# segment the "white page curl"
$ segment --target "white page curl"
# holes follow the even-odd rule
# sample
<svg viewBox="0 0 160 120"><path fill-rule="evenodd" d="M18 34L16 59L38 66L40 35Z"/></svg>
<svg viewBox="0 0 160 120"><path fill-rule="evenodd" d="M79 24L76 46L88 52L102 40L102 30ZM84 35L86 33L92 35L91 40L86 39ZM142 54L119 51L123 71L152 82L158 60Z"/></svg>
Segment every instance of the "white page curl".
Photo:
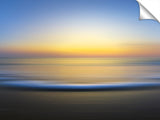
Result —
<svg viewBox="0 0 160 120"><path fill-rule="evenodd" d="M140 10L140 20L146 19L150 19L158 21L160 24L160 0L137 0L138 4L139 2Z"/></svg>

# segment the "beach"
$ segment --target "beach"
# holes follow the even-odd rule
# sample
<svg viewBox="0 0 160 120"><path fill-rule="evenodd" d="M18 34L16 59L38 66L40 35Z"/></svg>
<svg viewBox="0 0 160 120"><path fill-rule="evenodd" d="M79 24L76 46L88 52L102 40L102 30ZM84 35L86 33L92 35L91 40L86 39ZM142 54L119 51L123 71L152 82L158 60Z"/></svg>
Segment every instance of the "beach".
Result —
<svg viewBox="0 0 160 120"><path fill-rule="evenodd" d="M105 91L45 91L23 90L15 89L1 88L0 93L1 97L0 102L0 118L7 120L13 119L20 120L37 119L41 120L52 119L60 120L73 119L79 120L100 119L109 119L115 120L117 119L130 120L130 118L137 119L149 119L156 120L160 119L160 114L159 116L160 108L160 95L160 89L125 90ZM55 59L15 59L1 60L0 71L1 69L1 75L0 79L4 81L21 81L25 80L32 81L51 81L60 84L104 84L111 83L142 82L159 82L159 66L157 61L157 65L151 64L151 60L147 62L141 59L136 60L130 59L132 60L125 59L125 61L120 59L104 59L96 58L84 59L72 58L61 59L63 58Z"/></svg>

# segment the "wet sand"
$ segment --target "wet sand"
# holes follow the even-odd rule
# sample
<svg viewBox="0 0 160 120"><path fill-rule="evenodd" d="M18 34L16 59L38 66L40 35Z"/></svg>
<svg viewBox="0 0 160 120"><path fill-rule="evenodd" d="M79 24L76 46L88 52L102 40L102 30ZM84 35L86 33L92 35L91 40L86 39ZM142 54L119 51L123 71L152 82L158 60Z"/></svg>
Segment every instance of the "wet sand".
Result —
<svg viewBox="0 0 160 120"><path fill-rule="evenodd" d="M0 100L0 118L4 120L43 120L53 119L56 120L66 120L70 119L77 120L90 120L94 119L98 120L102 119L107 120L105 119L114 120L120 119L127 120L133 119L144 120L159 120L160 118L160 90L151 90L129 91L118 91L84 92L47 92L27 91L7 90L1 89L0 92L1 99Z"/></svg>

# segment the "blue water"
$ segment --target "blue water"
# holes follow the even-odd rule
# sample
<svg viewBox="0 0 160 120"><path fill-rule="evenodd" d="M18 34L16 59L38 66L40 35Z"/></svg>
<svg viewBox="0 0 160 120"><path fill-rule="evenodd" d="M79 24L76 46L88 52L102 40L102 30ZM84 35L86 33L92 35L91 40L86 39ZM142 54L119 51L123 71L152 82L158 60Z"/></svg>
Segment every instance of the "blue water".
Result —
<svg viewBox="0 0 160 120"><path fill-rule="evenodd" d="M3 85L6 85L15 87L15 86L23 88L23 87L44 89L55 90L62 90L60 89L67 90L97 90L122 89L135 88L139 87L139 88L159 86L160 74L160 58L27 58L29 59L21 58L2 58L0 62L0 81L3 81ZM38 81L42 81L41 85ZM49 81L49 86L48 84Z"/></svg>

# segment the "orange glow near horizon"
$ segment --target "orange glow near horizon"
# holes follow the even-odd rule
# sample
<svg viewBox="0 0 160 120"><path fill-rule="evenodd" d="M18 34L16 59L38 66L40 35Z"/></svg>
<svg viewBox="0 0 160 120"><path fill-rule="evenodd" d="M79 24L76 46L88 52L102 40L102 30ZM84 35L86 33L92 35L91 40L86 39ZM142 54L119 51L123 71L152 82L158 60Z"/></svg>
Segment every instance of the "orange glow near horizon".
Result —
<svg viewBox="0 0 160 120"><path fill-rule="evenodd" d="M137 39L133 39L133 37L128 35L128 36L122 33L118 29L110 28L109 29L105 26L91 26L85 27L87 26L82 26L72 23L72 26L68 26L57 29L56 33L50 30L50 33L48 29L48 31L36 34L34 34L26 33L19 38L14 41L16 42L1 47L1 52L10 54L14 55L14 54L18 55L23 56L27 55L30 56L51 57L106 57L124 57L145 56L160 56L160 53L157 51L160 51L160 44L158 43L147 42L144 38L141 38L141 40Z"/></svg>
<svg viewBox="0 0 160 120"><path fill-rule="evenodd" d="M58 57L122 57L147 56L160 56L159 52L158 52L160 49L158 46L160 45L144 45L139 47L135 46L117 46L95 47L95 48L90 46L86 47L75 46L71 47L67 46L64 47L56 45L58 46L54 47L44 46L39 47L23 46L15 48L10 48L6 50L2 50L6 53L16 54L25 55L30 55L32 56L37 55L42 57L44 56L53 57L51 56Z"/></svg>

